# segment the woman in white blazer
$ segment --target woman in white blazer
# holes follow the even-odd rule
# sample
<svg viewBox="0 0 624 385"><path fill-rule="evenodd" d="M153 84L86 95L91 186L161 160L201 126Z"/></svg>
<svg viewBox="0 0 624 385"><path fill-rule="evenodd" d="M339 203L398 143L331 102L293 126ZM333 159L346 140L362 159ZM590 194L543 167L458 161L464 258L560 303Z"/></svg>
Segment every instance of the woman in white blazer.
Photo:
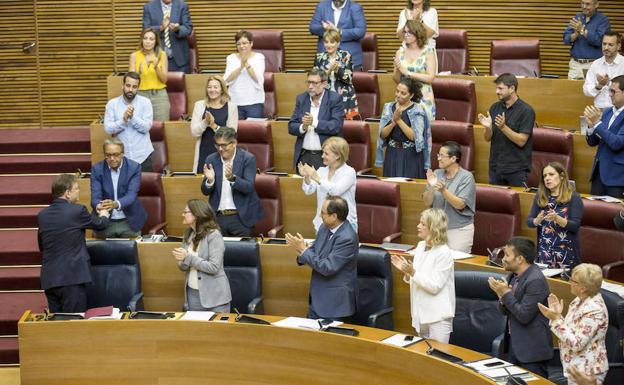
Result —
<svg viewBox="0 0 624 385"><path fill-rule="evenodd" d="M410 284L410 295L412 324L419 336L446 343L449 341L455 309L454 262L449 248L447 244L447 227L448 221L445 213L441 209L431 208L421 212L420 222L418 226L418 235L423 241L419 242L413 253L413 262L411 263L401 256L392 255L392 264L404 273L404 281Z"/></svg>
<svg viewBox="0 0 624 385"><path fill-rule="evenodd" d="M173 249L173 255L177 261L179 269L186 272L185 289L185 309L193 311L212 311L226 313L230 312L231 293L228 279L223 268L223 263L225 247L214 213L207 201L198 199L190 199L183 212L183 223L189 226L185 233L181 248Z"/></svg>

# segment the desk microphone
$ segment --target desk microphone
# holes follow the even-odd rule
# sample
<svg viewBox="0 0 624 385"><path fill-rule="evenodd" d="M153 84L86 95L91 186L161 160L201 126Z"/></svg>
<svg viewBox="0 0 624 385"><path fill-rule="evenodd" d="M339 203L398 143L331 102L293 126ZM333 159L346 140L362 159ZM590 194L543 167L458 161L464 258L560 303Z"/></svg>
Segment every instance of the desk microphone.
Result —
<svg viewBox="0 0 624 385"><path fill-rule="evenodd" d="M426 338L422 337L421 337L423 342L424 341L427 345L428 347L426 351L427 354L453 363L460 363L464 361L464 360L458 357L442 351L433 347Z"/></svg>

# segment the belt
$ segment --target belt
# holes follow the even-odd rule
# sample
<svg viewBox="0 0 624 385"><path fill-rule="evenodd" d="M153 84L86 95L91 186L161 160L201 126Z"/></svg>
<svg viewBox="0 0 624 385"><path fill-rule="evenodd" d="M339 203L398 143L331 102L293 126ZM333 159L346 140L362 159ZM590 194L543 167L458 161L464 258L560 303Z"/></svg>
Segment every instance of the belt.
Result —
<svg viewBox="0 0 624 385"><path fill-rule="evenodd" d="M571 58L575 61L579 63L584 64L591 63L597 59L583 59Z"/></svg>
<svg viewBox="0 0 624 385"><path fill-rule="evenodd" d="M120 222L125 221L128 219L126 218L119 218L117 219L109 219L110 222Z"/></svg>
<svg viewBox="0 0 624 385"><path fill-rule="evenodd" d="M317 155L322 154L322 150L312 150L302 149L301 152L302 154L306 153L308 154Z"/></svg>
<svg viewBox="0 0 624 385"><path fill-rule="evenodd" d="M228 216L237 215L238 213L238 211L234 209L229 209L227 210L221 210L217 211L217 215Z"/></svg>
<svg viewBox="0 0 624 385"><path fill-rule="evenodd" d="M404 141L404 142L393 140L395 139L389 139L388 142L388 146L400 149L411 148L415 147L415 142L411 141Z"/></svg>

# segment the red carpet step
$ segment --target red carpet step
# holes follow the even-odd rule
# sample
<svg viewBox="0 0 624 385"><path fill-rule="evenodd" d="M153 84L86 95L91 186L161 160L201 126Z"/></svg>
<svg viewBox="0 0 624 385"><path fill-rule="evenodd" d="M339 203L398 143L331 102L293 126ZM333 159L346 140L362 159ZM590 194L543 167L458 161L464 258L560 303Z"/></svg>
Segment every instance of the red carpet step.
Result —
<svg viewBox="0 0 624 385"><path fill-rule="evenodd" d="M0 337L0 365L15 364L19 363L18 338L16 337Z"/></svg>
<svg viewBox="0 0 624 385"><path fill-rule="evenodd" d="M74 173L79 169L83 171L90 171L91 165L91 158L90 154L85 155L77 154L65 154L61 155L53 154L34 154L32 155L0 155L0 174L22 174L45 173Z"/></svg>
<svg viewBox="0 0 624 385"><path fill-rule="evenodd" d="M38 265L42 264L41 255L38 248L37 235L37 229L31 230L0 230L0 266L31 265Z"/></svg>
<svg viewBox="0 0 624 385"><path fill-rule="evenodd" d="M56 176L55 175L19 176L0 176L0 205L48 205L52 202L51 185Z"/></svg>
<svg viewBox="0 0 624 385"><path fill-rule="evenodd" d="M0 335L17 335L17 322L26 310L30 310L37 313L43 313L48 304L44 292L17 292L0 292L0 302L3 306L0 306Z"/></svg>
<svg viewBox="0 0 624 385"><path fill-rule="evenodd" d="M37 227L37 215L45 207L0 207L0 228L33 228Z"/></svg>
<svg viewBox="0 0 624 385"><path fill-rule="evenodd" d="M34 267L0 267L0 291L27 290L41 290L40 279L40 266Z"/></svg>
<svg viewBox="0 0 624 385"><path fill-rule="evenodd" d="M67 128L41 129L14 129L2 130L2 134L0 137L0 154L15 154L22 153L26 154L37 153L86 153L90 152L90 138L89 127L69 127Z"/></svg>

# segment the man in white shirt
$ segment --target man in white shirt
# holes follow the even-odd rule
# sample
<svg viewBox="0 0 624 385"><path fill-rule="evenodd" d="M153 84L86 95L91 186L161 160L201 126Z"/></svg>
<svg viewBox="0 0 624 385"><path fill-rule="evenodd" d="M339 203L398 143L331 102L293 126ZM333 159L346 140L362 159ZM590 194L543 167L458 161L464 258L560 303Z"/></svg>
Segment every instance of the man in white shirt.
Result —
<svg viewBox="0 0 624 385"><path fill-rule="evenodd" d="M601 109L612 107L611 99L609 93L609 87L611 83L611 79L624 74L624 56L620 55L619 51L621 47L621 35L613 31L609 31L604 34L602 41L602 51L604 56L594 61L591 65L586 76L583 88L585 96L594 97L594 106Z"/></svg>

